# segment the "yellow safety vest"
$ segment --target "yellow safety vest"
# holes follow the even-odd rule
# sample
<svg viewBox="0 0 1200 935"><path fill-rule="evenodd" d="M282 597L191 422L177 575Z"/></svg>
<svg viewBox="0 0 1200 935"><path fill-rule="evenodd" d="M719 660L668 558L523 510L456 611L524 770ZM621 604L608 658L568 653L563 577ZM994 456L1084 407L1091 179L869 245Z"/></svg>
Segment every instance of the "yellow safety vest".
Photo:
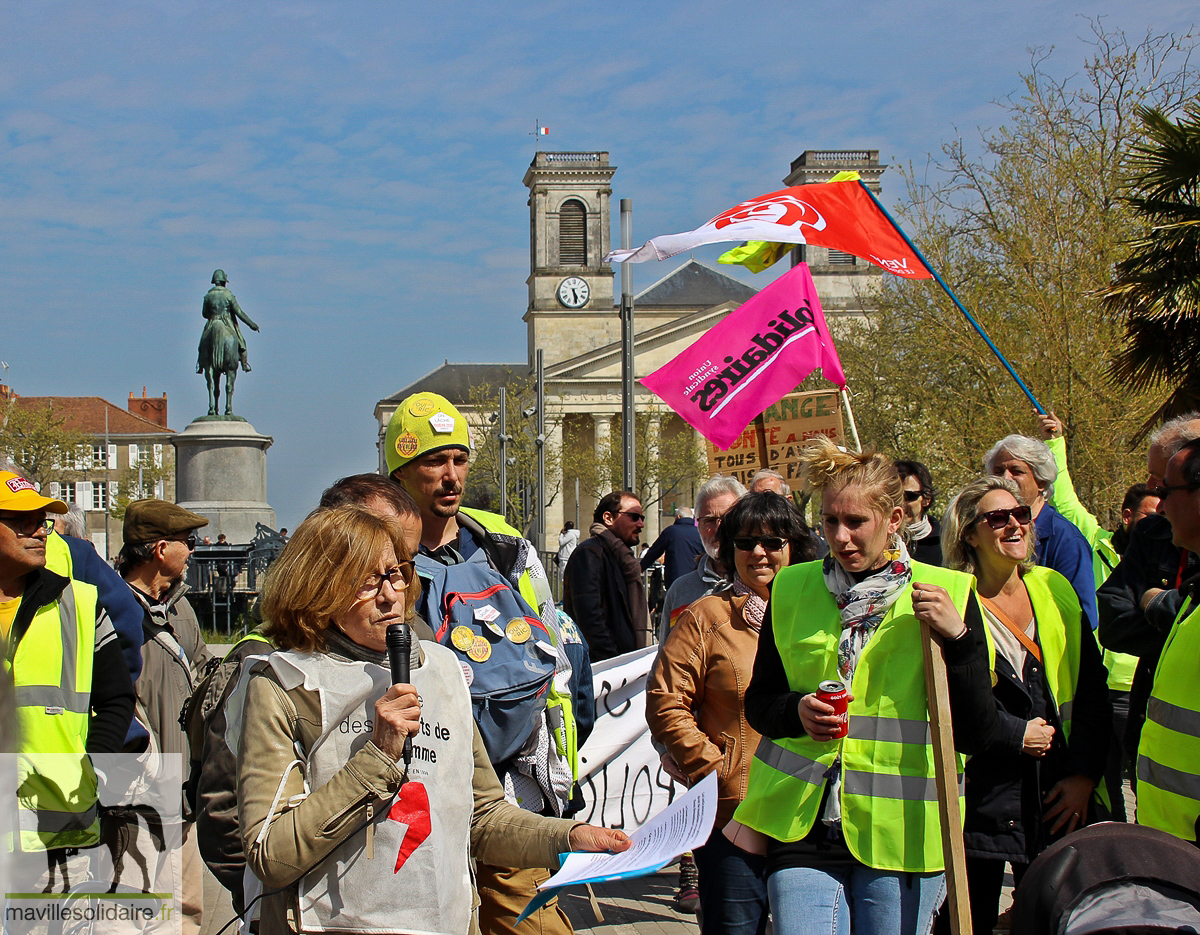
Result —
<svg viewBox="0 0 1200 935"><path fill-rule="evenodd" d="M1196 677L1200 662L1200 609L1193 610L1190 598L1184 604L1172 627L1157 666L1140 741L1137 760L1138 822L1190 841L1197 841L1196 823L1200 816L1200 699L1196 692Z"/></svg>
<svg viewBox="0 0 1200 935"><path fill-rule="evenodd" d="M913 613L910 587L895 601L861 653L852 683L847 737L835 742L817 742L808 737L762 739L751 766L747 795L735 813L735 820L781 841L798 841L808 834L817 820L827 773L840 753L842 832L850 852L867 867L898 872L936 872L944 869L933 749L929 721L920 626ZM824 581L821 561L784 568L773 583L771 607L774 636L792 691L812 692L822 680L840 678L836 651L841 630L838 608ZM913 580L944 587L963 616L975 581L967 574L912 562ZM958 755L960 802L964 759Z"/></svg>
<svg viewBox="0 0 1200 935"><path fill-rule="evenodd" d="M1082 612L1077 595L1069 581L1059 573L1045 567L1037 566L1029 570L1022 579L1029 595L1037 624L1037 640L1042 650L1046 679L1057 708L1065 741L1070 739L1073 702L1076 692L1081 658L1080 621Z"/></svg>
<svg viewBox="0 0 1200 935"><path fill-rule="evenodd" d="M97 595L94 586L72 580L56 600L39 608L19 643L5 661L13 679L19 735L17 766L18 825L21 851L37 851L66 847L88 847L99 843L96 777L86 751L90 712Z"/></svg>

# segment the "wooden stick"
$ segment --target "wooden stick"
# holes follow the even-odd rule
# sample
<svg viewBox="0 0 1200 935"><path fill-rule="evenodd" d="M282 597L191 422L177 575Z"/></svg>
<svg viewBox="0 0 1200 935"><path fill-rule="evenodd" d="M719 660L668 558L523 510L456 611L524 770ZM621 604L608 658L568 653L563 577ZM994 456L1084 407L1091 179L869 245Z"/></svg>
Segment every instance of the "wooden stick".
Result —
<svg viewBox="0 0 1200 935"><path fill-rule="evenodd" d="M769 451L767 444L765 428L765 423L761 412L754 420L757 441L758 453L758 457L761 463L760 470L770 468Z"/></svg>
<svg viewBox="0 0 1200 935"><path fill-rule="evenodd" d="M947 675L941 640L923 620L921 629L931 733L935 759L935 772L947 887L946 909L953 935L971 935L972 928L966 872L966 860L962 829L962 820Z"/></svg>
<svg viewBox="0 0 1200 935"><path fill-rule="evenodd" d="M592 885L589 883L585 884L591 908L595 918L597 925L604 925L605 919L601 911L600 906L593 890Z"/></svg>
<svg viewBox="0 0 1200 935"><path fill-rule="evenodd" d="M846 389L840 390L840 398L845 409L849 425L852 440L855 447L856 451L861 452L862 448L858 433L857 426L855 421L850 403L849 396Z"/></svg>

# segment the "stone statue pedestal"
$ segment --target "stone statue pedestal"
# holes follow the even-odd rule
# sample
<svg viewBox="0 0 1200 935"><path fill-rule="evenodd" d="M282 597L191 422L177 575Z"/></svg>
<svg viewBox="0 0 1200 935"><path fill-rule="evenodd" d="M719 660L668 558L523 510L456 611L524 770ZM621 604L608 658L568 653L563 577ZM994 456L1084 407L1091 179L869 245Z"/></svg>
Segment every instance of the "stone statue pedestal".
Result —
<svg viewBox="0 0 1200 935"><path fill-rule="evenodd" d="M273 438L259 433L245 419L218 419L203 417L195 420L173 438L176 468L176 500L179 505L209 519L211 524L196 532L200 537L209 536L214 543L222 532L231 544L248 544L255 535L257 522L275 529L276 515L266 500L266 449L273 444Z"/></svg>

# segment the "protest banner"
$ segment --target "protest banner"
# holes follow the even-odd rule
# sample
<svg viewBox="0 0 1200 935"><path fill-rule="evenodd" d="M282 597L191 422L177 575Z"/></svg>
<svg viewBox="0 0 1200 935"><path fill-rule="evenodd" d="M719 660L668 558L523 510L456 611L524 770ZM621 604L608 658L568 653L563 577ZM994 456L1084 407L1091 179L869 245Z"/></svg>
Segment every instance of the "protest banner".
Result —
<svg viewBox="0 0 1200 935"><path fill-rule="evenodd" d="M826 435L839 444L843 443L842 413L839 393L833 389L790 394L762 412L762 429L768 454L768 462L765 466L777 471L790 481L798 476L800 451L809 439L818 434ZM752 475L764 467L758 436L758 419L741 433L729 448L721 450L711 442L706 443L709 472L733 477L745 484Z"/></svg>
<svg viewBox="0 0 1200 935"><path fill-rule="evenodd" d="M579 782L586 805L576 819L632 833L661 811L685 790L662 769L658 753L653 748L645 718L646 681L658 650L656 645L596 663L593 668L596 722L592 733L580 751Z"/></svg>

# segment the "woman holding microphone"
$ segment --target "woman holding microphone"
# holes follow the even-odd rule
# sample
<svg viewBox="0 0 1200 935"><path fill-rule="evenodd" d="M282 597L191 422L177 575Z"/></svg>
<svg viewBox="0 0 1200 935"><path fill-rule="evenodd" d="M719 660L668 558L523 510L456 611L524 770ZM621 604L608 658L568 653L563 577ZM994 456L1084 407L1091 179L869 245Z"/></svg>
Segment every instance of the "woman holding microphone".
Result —
<svg viewBox="0 0 1200 935"><path fill-rule="evenodd" d="M419 588L402 527L355 506L317 510L301 524L271 569L264 596L265 633L281 649L253 668L245 691L238 756L239 820L249 868L264 887L259 935L312 931L466 934L475 925L470 856L507 866L557 866L560 850L621 851L630 840L621 832L534 814L507 803L473 721L467 683L453 652L437 644L411 640L408 682L393 684L388 658L387 627L411 620Z"/></svg>

